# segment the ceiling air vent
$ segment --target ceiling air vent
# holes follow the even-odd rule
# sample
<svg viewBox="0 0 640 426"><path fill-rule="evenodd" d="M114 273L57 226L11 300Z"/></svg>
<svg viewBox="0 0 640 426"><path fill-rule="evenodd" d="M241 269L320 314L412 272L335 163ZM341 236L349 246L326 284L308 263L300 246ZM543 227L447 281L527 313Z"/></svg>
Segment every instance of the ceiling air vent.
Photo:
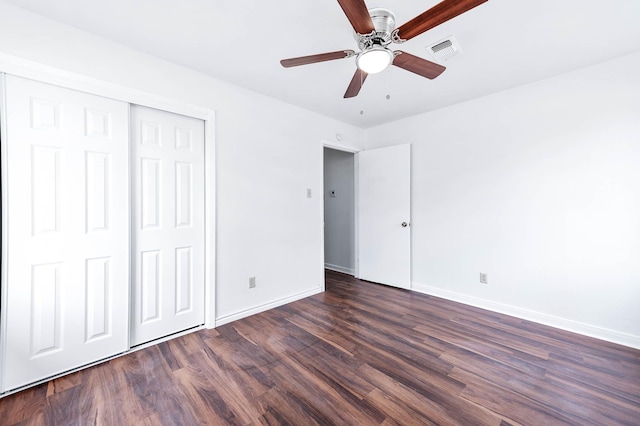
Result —
<svg viewBox="0 0 640 426"><path fill-rule="evenodd" d="M429 46L427 46L427 50L431 53L436 60L447 60L457 55L463 51L454 36L450 36L442 40Z"/></svg>

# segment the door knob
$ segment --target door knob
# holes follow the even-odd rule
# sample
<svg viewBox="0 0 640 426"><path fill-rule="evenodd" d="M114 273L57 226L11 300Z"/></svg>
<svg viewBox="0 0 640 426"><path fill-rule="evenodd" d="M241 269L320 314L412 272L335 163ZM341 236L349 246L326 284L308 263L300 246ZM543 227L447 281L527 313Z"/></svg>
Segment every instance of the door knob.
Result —
<svg viewBox="0 0 640 426"><path fill-rule="evenodd" d="M408 225L408 223L406 222L402 222L401 225L403 227L407 227Z"/></svg>

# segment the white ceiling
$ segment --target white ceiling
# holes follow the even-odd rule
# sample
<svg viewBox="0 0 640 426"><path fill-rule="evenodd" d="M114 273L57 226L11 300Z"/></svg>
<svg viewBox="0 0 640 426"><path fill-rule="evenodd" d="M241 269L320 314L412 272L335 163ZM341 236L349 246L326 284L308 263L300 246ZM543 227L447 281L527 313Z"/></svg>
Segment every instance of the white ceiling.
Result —
<svg viewBox="0 0 640 426"><path fill-rule="evenodd" d="M347 49L357 50L352 29L336 0L63 0L8 0L13 4L100 36L247 88L360 127L368 127L439 108L545 78L640 50L640 0L492 0L403 44L399 49L432 60L425 47L453 34L465 52L443 63L448 69L436 80L428 80L396 67L390 67L382 73L369 76L358 98L343 99L343 95L355 70L355 59L351 58L286 69L280 66L279 59ZM436 4L439 0L366 0L369 7L383 7L393 10L398 26Z"/></svg>

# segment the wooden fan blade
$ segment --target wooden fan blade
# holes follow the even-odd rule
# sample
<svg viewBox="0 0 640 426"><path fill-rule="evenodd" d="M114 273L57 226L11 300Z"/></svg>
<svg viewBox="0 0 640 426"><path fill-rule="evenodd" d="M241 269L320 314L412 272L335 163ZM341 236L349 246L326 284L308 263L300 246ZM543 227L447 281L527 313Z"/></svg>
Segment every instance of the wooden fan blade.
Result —
<svg viewBox="0 0 640 426"><path fill-rule="evenodd" d="M366 34L371 33L375 29L364 0L337 0L355 31L360 34Z"/></svg>
<svg viewBox="0 0 640 426"><path fill-rule="evenodd" d="M281 65L286 68L326 61L345 58L350 57L355 55L355 52L352 50L342 50L344 51L339 51L320 54L306 56L280 60Z"/></svg>
<svg viewBox="0 0 640 426"><path fill-rule="evenodd" d="M430 79L434 79L447 69L443 66L433 62L431 62L421 58L402 51L396 51L401 53L393 58L393 65L427 78Z"/></svg>
<svg viewBox="0 0 640 426"><path fill-rule="evenodd" d="M357 96L368 75L367 73L357 68L355 73L345 93L344 98L351 98Z"/></svg>
<svg viewBox="0 0 640 426"><path fill-rule="evenodd" d="M418 35L478 6L489 0L445 0L424 12L401 26L397 29L397 35L400 40L408 40Z"/></svg>

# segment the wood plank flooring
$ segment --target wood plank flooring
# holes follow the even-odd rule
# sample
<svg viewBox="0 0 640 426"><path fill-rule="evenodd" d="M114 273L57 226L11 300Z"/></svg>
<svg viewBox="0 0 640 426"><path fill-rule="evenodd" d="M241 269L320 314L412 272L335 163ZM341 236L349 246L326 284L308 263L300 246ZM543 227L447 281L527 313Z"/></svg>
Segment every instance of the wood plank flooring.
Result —
<svg viewBox="0 0 640 426"><path fill-rule="evenodd" d="M363 282L342 274L327 272L327 292L210 330L198 331L0 399L0 424L69 425L190 425L205 424L262 425L403 425L424 424L469 425L640 425L640 351L409 291Z"/></svg>

